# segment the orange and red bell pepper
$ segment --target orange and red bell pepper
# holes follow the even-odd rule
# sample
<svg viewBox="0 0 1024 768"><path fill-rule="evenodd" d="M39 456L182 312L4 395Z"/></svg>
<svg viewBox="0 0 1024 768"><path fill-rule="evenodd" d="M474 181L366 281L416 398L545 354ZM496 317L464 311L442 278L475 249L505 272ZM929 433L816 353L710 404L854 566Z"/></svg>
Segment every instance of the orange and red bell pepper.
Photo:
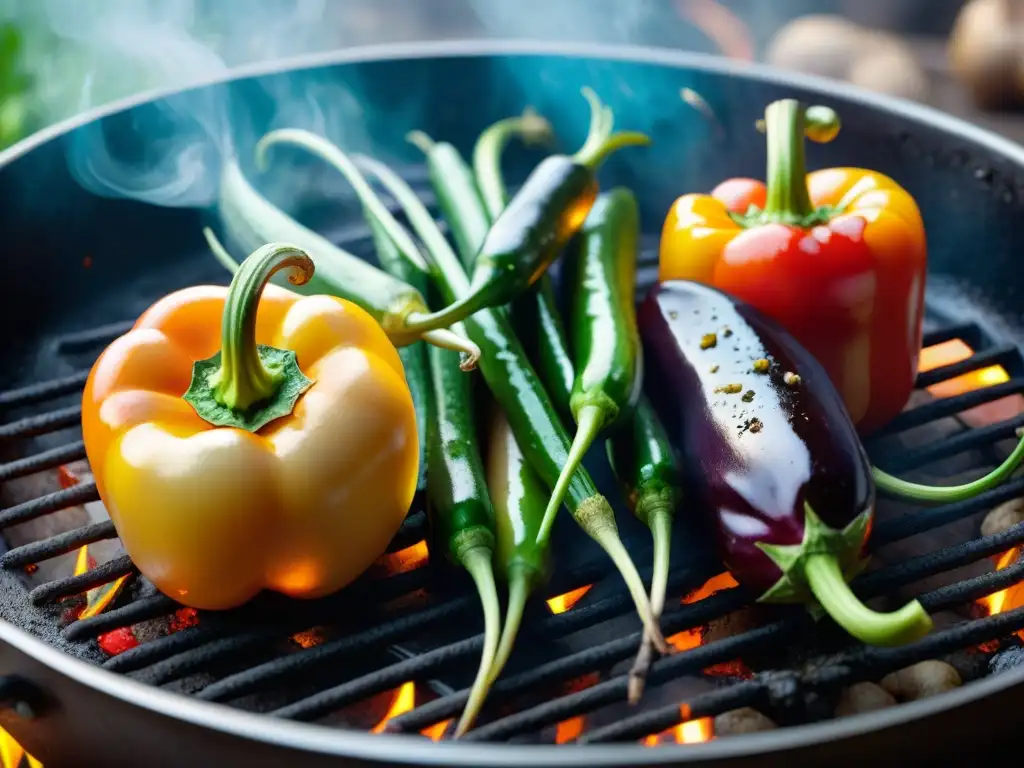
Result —
<svg viewBox="0 0 1024 768"><path fill-rule="evenodd" d="M272 243L254 252L237 271L230 287L196 286L165 296L142 315L132 329L109 345L93 366L83 395L82 424L86 451L101 496L125 548L142 574L164 593L189 607L220 610L240 605L264 588L305 599L339 590L362 573L383 552L404 519L416 488L419 458L413 402L397 352L377 322L356 304L330 296L304 296L266 283L277 270L294 267L293 285L305 283L314 271L309 255L291 246Z"/></svg>
<svg viewBox="0 0 1024 768"><path fill-rule="evenodd" d="M684 194L673 203L664 224L660 248L660 280L687 279L712 285L750 304L777 320L821 361L841 394L859 431L864 434L884 424L902 410L913 388L921 343L926 267L925 231L918 207L909 193L886 175L862 168L836 167L805 174L804 137L827 143L839 132L839 119L833 110L784 99L768 105L763 126L767 139L767 184L747 178L729 179L707 194Z"/></svg>

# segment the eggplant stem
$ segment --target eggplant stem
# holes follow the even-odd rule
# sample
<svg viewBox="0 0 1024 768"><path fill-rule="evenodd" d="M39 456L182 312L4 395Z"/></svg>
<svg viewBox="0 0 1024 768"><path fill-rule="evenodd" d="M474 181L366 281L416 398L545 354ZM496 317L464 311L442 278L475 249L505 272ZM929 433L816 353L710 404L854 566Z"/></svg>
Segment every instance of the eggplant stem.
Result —
<svg viewBox="0 0 1024 768"><path fill-rule="evenodd" d="M931 618L917 600L911 601L898 610L890 613L880 613L869 608L858 599L843 576L838 560L833 554L815 554L807 557L804 567L804 575L811 590L827 614L853 636L870 645L897 646L920 639L930 631L933 625Z"/></svg>
<svg viewBox="0 0 1024 768"><path fill-rule="evenodd" d="M267 150L275 144L290 144L308 151L336 169L348 180L359 199L367 216L371 216L378 221L404 256L419 269L427 271L428 267L421 253L406 229L397 221L374 191L351 159L339 148L328 140L311 132L300 129L281 129L265 134L257 144L255 151L257 167L263 170L267 164Z"/></svg>
<svg viewBox="0 0 1024 768"><path fill-rule="evenodd" d="M473 158L473 167L480 194L489 216L494 220L501 214L508 202L508 197L500 165L500 160L506 146L514 136L519 135L526 144L548 143L553 136L552 127L546 119L531 110L525 110L521 115L500 120L486 128L481 134L474 147Z"/></svg>
<svg viewBox="0 0 1024 768"><path fill-rule="evenodd" d="M650 505L648 509L648 521L652 534L654 554L652 580L650 598L652 617L659 621L664 608L670 560L672 510L663 505ZM645 630L639 652L629 673L628 688L628 702L634 705L642 696L653 655L651 638Z"/></svg>
<svg viewBox="0 0 1024 768"><path fill-rule="evenodd" d="M502 672L512 652L525 610L526 603L530 590L530 580L525 570L517 567L510 575L508 604L503 628L497 651L491 664L488 679L488 684L493 684Z"/></svg>
<svg viewBox="0 0 1024 768"><path fill-rule="evenodd" d="M1020 439L1013 451L1002 464L983 477L965 484L954 486L932 486L913 483L892 476L875 467L871 469L877 488L887 494L911 501L943 503L952 503L966 500L974 497L997 486L1011 475L1024 460L1024 435L1019 428L1016 433Z"/></svg>
<svg viewBox="0 0 1024 768"><path fill-rule="evenodd" d="M606 410L598 405L584 405L576 412L577 430L567 455L566 461L556 482L537 535L537 542L543 546L547 545L556 516L562 505L572 479L587 452L606 421Z"/></svg>
<svg viewBox="0 0 1024 768"><path fill-rule="evenodd" d="M464 553L461 559L463 566L473 579L480 597L484 618L484 643L479 667L470 691L469 697L456 729L454 736L458 738L471 728L485 701L490 688L490 670L494 662L500 636L500 624L499 601L492 566L492 550L484 547L473 547Z"/></svg>

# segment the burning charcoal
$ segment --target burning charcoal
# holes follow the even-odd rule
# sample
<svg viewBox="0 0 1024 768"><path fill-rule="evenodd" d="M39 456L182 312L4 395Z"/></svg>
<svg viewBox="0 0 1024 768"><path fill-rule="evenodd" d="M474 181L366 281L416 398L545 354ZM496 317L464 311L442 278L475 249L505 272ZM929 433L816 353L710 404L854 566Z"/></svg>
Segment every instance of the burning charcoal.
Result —
<svg viewBox="0 0 1024 768"><path fill-rule="evenodd" d="M937 660L927 660L892 673L884 677L880 682L881 687L898 700L909 701L925 698L959 687L962 683L960 675L949 663Z"/></svg>
<svg viewBox="0 0 1024 768"><path fill-rule="evenodd" d="M766 731L776 729L777 726L775 722L758 711L748 707L744 707L726 712L714 718L714 733L718 737Z"/></svg>
<svg viewBox="0 0 1024 768"><path fill-rule="evenodd" d="M992 536L1003 532L1024 521L1024 497L1019 497L1003 503L991 510L985 517L981 524L980 532L983 537Z"/></svg>
<svg viewBox="0 0 1024 768"><path fill-rule="evenodd" d="M1024 648L1018 646L1014 646L1006 649L994 655L989 663L989 669L992 674L997 674L1024 665Z"/></svg>
<svg viewBox="0 0 1024 768"><path fill-rule="evenodd" d="M844 690L841 695L835 711L836 717L841 717L895 706L897 702L890 693L875 683L865 682L855 684Z"/></svg>

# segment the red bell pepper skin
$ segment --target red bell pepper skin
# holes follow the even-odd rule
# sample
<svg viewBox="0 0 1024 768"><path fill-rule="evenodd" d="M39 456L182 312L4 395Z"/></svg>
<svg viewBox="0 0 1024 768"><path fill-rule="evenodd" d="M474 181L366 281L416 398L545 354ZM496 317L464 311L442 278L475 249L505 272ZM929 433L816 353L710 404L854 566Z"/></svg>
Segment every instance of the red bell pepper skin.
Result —
<svg viewBox="0 0 1024 768"><path fill-rule="evenodd" d="M902 410L913 388L920 353L927 262L924 227L915 200L893 180L881 174L857 168L831 168L806 175L803 148L804 134L816 141L829 141L839 132L838 116L824 107L807 108L793 100L782 100L767 107L765 123L768 145L768 185L752 179L730 179L717 186L710 195L684 195L674 203L664 225L660 258L660 279L690 279L709 284L752 305L782 324L818 359L841 394L859 432L866 434L886 423Z"/></svg>

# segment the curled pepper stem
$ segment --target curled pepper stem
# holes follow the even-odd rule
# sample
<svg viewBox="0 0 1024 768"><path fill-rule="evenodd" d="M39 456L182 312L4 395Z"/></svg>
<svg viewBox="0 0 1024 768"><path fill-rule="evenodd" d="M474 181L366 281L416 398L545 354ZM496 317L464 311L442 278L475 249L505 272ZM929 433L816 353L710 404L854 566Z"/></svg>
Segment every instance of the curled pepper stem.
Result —
<svg viewBox="0 0 1024 768"><path fill-rule="evenodd" d="M271 398L283 379L283 373L278 367L268 368L261 357L256 341L256 316L261 295L268 281L279 270L293 267L296 271L288 278L293 285L301 285L312 277L314 270L313 260L305 252L295 246L271 243L259 249L243 262L233 276L223 310L221 361L220 369L211 378L214 397L218 403L232 410L244 411L254 404Z"/></svg>
<svg viewBox="0 0 1024 768"><path fill-rule="evenodd" d="M769 104L765 112L764 126L767 144L766 203L763 210L756 218L757 224L770 222L801 226L816 223L815 217L820 215L811 202L807 186L807 174L804 143L805 136L821 143L831 141L839 131L839 118L833 110L821 106L807 107L795 99L782 99Z"/></svg>
<svg viewBox="0 0 1024 768"><path fill-rule="evenodd" d="M499 601L491 562L493 553L490 547L475 546L461 554L460 561L473 579L480 597L484 618L484 645L477 673L470 691L469 697L455 732L456 739L471 728L486 698L490 685L490 671L494 663L499 641L500 627Z"/></svg>
<svg viewBox="0 0 1024 768"><path fill-rule="evenodd" d="M526 603L532 586L530 574L525 568L513 568L509 575L509 583L508 587L509 595L506 614L499 644L488 675L488 684L493 684L501 674L512 652L525 610Z"/></svg>
<svg viewBox="0 0 1024 768"><path fill-rule="evenodd" d="M589 104L591 112L590 124L587 136L583 145L573 157L575 162L596 171L612 153L627 146L646 146L651 144L651 140L645 133L629 131L613 133L614 123L614 115L610 108L602 104L599 98L591 88L585 87L580 91Z"/></svg>
<svg viewBox="0 0 1024 768"><path fill-rule="evenodd" d="M549 144L553 137L553 131L549 122L531 109L526 109L521 115L497 121L482 132L474 146L473 166L481 197L490 217L495 220L502 212L507 204L508 197L500 165L501 155L512 138L518 136L527 144Z"/></svg>
<svg viewBox="0 0 1024 768"><path fill-rule="evenodd" d="M660 501L647 505L647 519L652 534L654 554L650 599L652 615L656 621L660 620L664 607L669 569L672 519L673 512L669 505ZM641 698L653 656L653 638L645 631L637 656L629 673L627 695L629 703L634 704Z"/></svg>
<svg viewBox="0 0 1024 768"><path fill-rule="evenodd" d="M857 598L844 578L837 557L827 554L808 555L804 564L804 575L812 592L826 612L841 626L853 636L868 644L883 646L897 646L919 639L929 632L932 627L932 620L916 599L893 613L879 613L867 607Z"/></svg>
<svg viewBox="0 0 1024 768"><path fill-rule="evenodd" d="M1024 430L1017 429L1019 441L1012 452L1002 464L983 477L968 483L954 486L932 486L913 483L902 480L873 467L872 472L877 488L883 492L906 500L935 503L954 503L972 498L997 486L1010 476L1024 460Z"/></svg>

